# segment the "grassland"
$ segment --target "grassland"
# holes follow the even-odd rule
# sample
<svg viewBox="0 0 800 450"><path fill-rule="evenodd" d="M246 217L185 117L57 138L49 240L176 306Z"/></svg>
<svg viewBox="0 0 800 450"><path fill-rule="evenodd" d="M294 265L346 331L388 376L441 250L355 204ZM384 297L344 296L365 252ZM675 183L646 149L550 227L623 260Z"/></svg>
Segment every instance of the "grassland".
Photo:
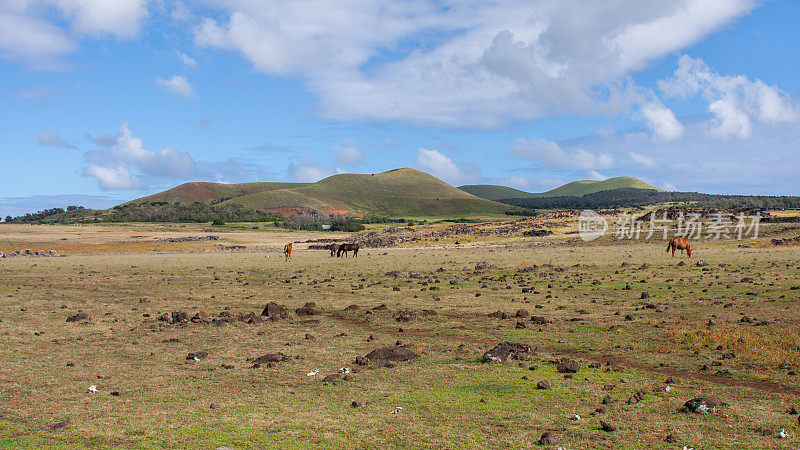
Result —
<svg viewBox="0 0 800 450"><path fill-rule="evenodd" d="M568 183L548 191L539 193L531 193L508 187L493 185L465 185L458 188L475 196L494 201L511 198L536 198L545 197L578 196L609 190L625 188L650 189L660 190L634 177L614 177L603 180L581 180Z"/></svg>
<svg viewBox="0 0 800 450"><path fill-rule="evenodd" d="M573 223L540 218L556 235L531 238L518 234L488 239L457 235L389 248L364 248L357 258L330 258L326 252L310 250L304 241L337 235L228 228L216 242L162 243L156 239L210 234L201 226L164 225L76 226L0 226L0 251L58 248L65 258L0 258L0 446L247 447L536 447L541 434L548 430L567 448L797 448L800 444L799 418L786 410L800 404L800 381L794 372L800 364L800 246L771 247L768 238L798 234L797 225L767 225L759 239L743 243L731 240L698 242L688 265L665 254L663 241L621 242L605 238L585 244L573 234ZM219 328L205 324L171 324L157 319L178 310L210 317L260 311L272 300L293 311L289 319L259 324L236 322ZM392 367L354 365L354 358L401 340L421 357ZM481 364L481 354L501 341L523 342L538 348L530 360ZM720 406L715 414L703 416L681 411L684 401L699 396L715 398ZM270 367L251 368L250 358L279 351L293 358ZM553 360L566 357L579 361L580 369L571 379L557 372ZM321 379L348 367L354 380L324 383ZM293 312L307 302L315 302L320 313L302 317ZM398 322L394 317L401 308L418 312L411 322ZM513 316L520 308L546 319L547 324ZM288 241L295 241L293 259L286 263L280 250ZM65 322L80 310L90 315L89 321ZM203 350L209 355L200 361L186 360L188 353ZM786 440L762 434L782 428L790 435ZM414 226L420 232L435 231L446 224ZM243 251L225 251L213 244L246 246ZM616 432L601 431L599 420L614 424ZM645 389L644 400L629 404L628 398ZM499 310L509 313L506 319L487 316ZM550 389L536 389L540 380L549 381ZM600 404L607 394L613 402Z"/></svg>

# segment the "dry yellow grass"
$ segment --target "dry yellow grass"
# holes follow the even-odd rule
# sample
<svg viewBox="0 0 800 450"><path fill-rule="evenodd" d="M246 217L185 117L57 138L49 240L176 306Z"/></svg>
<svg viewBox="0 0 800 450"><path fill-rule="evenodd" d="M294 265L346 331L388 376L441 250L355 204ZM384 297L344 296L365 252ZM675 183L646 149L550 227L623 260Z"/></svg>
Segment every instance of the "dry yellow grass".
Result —
<svg viewBox="0 0 800 450"><path fill-rule="evenodd" d="M309 251L306 244L296 244L291 263L283 262L282 244L330 236L320 233L218 232L221 241L212 242L212 248L192 249L166 243L160 251L131 252L123 243L133 236L174 237L205 234L200 226L0 227L0 242L49 250L67 236L69 245L106 250L68 253L67 257L0 259L0 446L297 447L532 447L544 431L553 431L567 448L675 448L663 441L668 432L678 434L678 444L705 448L795 448L800 444L797 417L784 413L800 396L771 388L779 386L800 391L798 378L777 366L787 358L797 368L800 285L800 248L738 248L734 242L699 242L690 263L702 257L708 267L678 266L660 242L618 242L608 239L586 243L564 234L540 238L513 237L434 247L363 248L358 258L330 258L325 251ZM259 313L269 300L293 309L314 301L323 314L261 325L238 323L222 327L166 324L157 320L160 314L182 311L219 314ZM422 357L394 368L362 366L354 381L325 386L319 378L343 367L358 368L352 361L377 347L403 341ZM521 368L514 361L500 365L481 364L477 359L498 341L523 341L541 350ZM680 412L682 402L703 394L726 402L715 415L706 418ZM583 354L581 369L571 380L556 372L550 361L568 351ZM552 322L516 329L518 319L489 318L486 313L522 309ZM276 351L299 357L271 368L251 369L247 359ZM699 376L698 367L716 360L731 374L725 380ZM434 315L399 324L392 315L400 309L437 311ZM240 254L213 250L213 243L247 245ZM761 436L763 429L786 428L789 440ZM609 354L620 370L609 370L614 366L588 367L588 364ZM590 416L607 394L617 401L596 417ZM738 323L743 315L772 322L764 327ZM599 431L599 419L611 422L620 428L612 434ZM642 388L647 391L644 401L628 405L625 400ZM652 390L664 386L669 370L677 379L668 393ZM199 362L186 361L187 353L204 350L210 355ZM81 309L92 319L75 323L65 321ZM420 278L387 276L388 271L420 272ZM736 358L722 360L719 344L736 352ZM481 260L494 266L483 272L474 271ZM536 390L538 380L548 380L552 389ZM53 431L50 427L65 419L69 425ZM356 312L345 312L347 305L361 305ZM713 316L717 324L710 328L703 325ZM370 311L385 303L387 311ZM612 392L603 391L605 385L616 385Z"/></svg>

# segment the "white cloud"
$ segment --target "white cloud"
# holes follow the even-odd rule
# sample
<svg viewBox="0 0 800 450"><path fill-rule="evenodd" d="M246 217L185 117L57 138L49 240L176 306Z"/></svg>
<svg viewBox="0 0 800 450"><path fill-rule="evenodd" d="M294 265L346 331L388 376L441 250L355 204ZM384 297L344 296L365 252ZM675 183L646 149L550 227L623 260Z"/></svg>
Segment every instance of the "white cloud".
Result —
<svg viewBox="0 0 800 450"><path fill-rule="evenodd" d="M529 140L522 138L518 138L516 142L509 149L512 155L522 159L536 159L541 160L546 166L557 168L576 168L588 170L603 169L610 167L614 164L613 157L608 153L595 154L579 148L569 153L562 149L557 143L545 139Z"/></svg>
<svg viewBox="0 0 800 450"><path fill-rule="evenodd" d="M641 165L648 168L656 168L656 162L653 158L631 151L628 153L632 160Z"/></svg>
<svg viewBox="0 0 800 450"><path fill-rule="evenodd" d="M77 148L75 145L65 141L62 137L55 133L51 129L43 132L38 135L37 140L38 144L44 146L57 147L69 149L73 149Z"/></svg>
<svg viewBox="0 0 800 450"><path fill-rule="evenodd" d="M503 185L524 190L530 188L531 184L527 178L523 176L509 176L511 177L504 178L498 181Z"/></svg>
<svg viewBox="0 0 800 450"><path fill-rule="evenodd" d="M430 174L448 183L456 186L475 182L481 178L476 168L472 167L464 169L459 168L450 158L436 150L431 150L423 148L419 148L416 156L415 165L417 168Z"/></svg>
<svg viewBox="0 0 800 450"><path fill-rule="evenodd" d="M358 165L364 163L365 157L364 153L360 151L355 147L356 143L349 141L340 146L336 147L337 150L335 154L335 158L337 162L343 165L350 166Z"/></svg>
<svg viewBox="0 0 800 450"><path fill-rule="evenodd" d="M305 157L300 163L290 163L287 169L287 173L290 180L297 182L316 182L324 178L340 173L344 173L344 171L340 169L324 169L320 167L318 163L309 158Z"/></svg>
<svg viewBox="0 0 800 450"><path fill-rule="evenodd" d="M168 91L182 96L188 99L194 97L195 95L193 88L186 78L186 77L176 75L168 80L159 78L156 79L156 83Z"/></svg>
<svg viewBox="0 0 800 450"><path fill-rule="evenodd" d="M588 175L590 180L596 180L601 181L606 179L609 178L609 177L597 171L593 170L591 170Z"/></svg>
<svg viewBox="0 0 800 450"><path fill-rule="evenodd" d="M47 0L42 3L50 3L60 9L65 17L70 20L74 29L81 33L96 35L108 34L123 38L132 38L140 31L141 22L147 15L147 0Z"/></svg>
<svg viewBox="0 0 800 450"><path fill-rule="evenodd" d="M128 123L123 123L118 133L114 136L103 134L95 138L91 138L100 148L85 153L84 158L88 164L84 171L86 175L96 178L104 189L129 189L133 187L116 187L120 186L129 186L140 187L144 185L130 170L133 169L145 176L166 179L184 179L201 174L197 164L189 154L179 152L169 147L164 147L160 150L156 151L145 149L142 140L134 136Z"/></svg>
<svg viewBox="0 0 800 450"><path fill-rule="evenodd" d="M4 7L0 6L0 57L25 62L29 67L39 70L56 70L65 67L60 57L75 50L78 46L64 30L41 19L21 14L15 14L2 11Z"/></svg>
<svg viewBox="0 0 800 450"><path fill-rule="evenodd" d="M691 45L755 7L754 0L715 1L711 0L586 2L577 0L546 0L538 2L447 2L443 5L421 0L398 3L369 0L357 2L285 2L254 0L212 0L225 14L221 17L207 18L194 30L197 45L231 50L242 55L263 73L304 78L310 90L318 96L324 113L337 119L395 121L427 126L458 127L494 127L516 120L530 120L558 114L589 113L603 106L602 91L654 60ZM619 105L605 105L612 110Z"/></svg>
<svg viewBox="0 0 800 450"><path fill-rule="evenodd" d="M727 76L713 72L704 61L683 54L679 59L678 66L671 78L659 81L659 88L667 97L690 98L698 95L708 102L708 110L713 117L708 124L709 134L721 138L735 137L741 139L749 138L753 134L754 122L769 124L791 123L800 120L800 108L792 98L775 86L769 86L759 79L751 80L746 75Z"/></svg>
<svg viewBox="0 0 800 450"><path fill-rule="evenodd" d="M13 0L0 2L0 57L20 61L37 70L61 70L67 66L61 58L79 48L77 40L82 35L100 36L111 35L120 38L131 38L138 34L143 20L147 15L147 0Z"/></svg>
<svg viewBox="0 0 800 450"><path fill-rule="evenodd" d="M98 183L103 190L124 190L141 189L145 187L143 183L137 178L131 174L129 170L125 166L111 167L107 167L94 164L90 164L84 168L84 174L97 179Z"/></svg>
<svg viewBox="0 0 800 450"><path fill-rule="evenodd" d="M189 67L196 67L197 63L197 61L193 58L181 52L178 52L178 57L184 65L188 66Z"/></svg>
<svg viewBox="0 0 800 450"><path fill-rule="evenodd" d="M647 122L648 126L657 138L664 140L673 140L682 136L684 132L684 127L676 118L671 110L665 107L659 102L649 102L640 106L640 111Z"/></svg>

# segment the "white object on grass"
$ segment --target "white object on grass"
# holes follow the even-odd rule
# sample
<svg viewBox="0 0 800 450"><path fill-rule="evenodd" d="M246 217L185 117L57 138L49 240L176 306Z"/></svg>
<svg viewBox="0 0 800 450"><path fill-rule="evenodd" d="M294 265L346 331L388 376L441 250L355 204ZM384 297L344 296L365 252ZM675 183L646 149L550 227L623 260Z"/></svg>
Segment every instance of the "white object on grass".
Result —
<svg viewBox="0 0 800 450"><path fill-rule="evenodd" d="M93 393L97 393L98 391L97 387L95 385L91 385L88 389L89 391Z"/></svg>
<svg viewBox="0 0 800 450"><path fill-rule="evenodd" d="M312 371L307 373L306 375L309 376L313 376L317 375L319 371L318 370L314 370Z"/></svg>

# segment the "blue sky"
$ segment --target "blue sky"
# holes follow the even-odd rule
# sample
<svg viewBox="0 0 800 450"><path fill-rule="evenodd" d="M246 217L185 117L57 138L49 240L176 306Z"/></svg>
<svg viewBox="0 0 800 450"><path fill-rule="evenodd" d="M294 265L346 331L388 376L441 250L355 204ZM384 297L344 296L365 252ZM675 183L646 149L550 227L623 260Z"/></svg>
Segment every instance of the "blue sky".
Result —
<svg viewBox="0 0 800 450"><path fill-rule="evenodd" d="M206 0L191 2L156 0L4 0L0 4L0 217L71 204L106 207L189 181L313 181L342 172L373 173L400 167L416 167L455 185L493 183L539 192L573 180L630 175L667 189L750 194L800 194L800 42L796 32L800 2L739 0L628 1L380 1L376 0L284 2L261 0Z"/></svg>

